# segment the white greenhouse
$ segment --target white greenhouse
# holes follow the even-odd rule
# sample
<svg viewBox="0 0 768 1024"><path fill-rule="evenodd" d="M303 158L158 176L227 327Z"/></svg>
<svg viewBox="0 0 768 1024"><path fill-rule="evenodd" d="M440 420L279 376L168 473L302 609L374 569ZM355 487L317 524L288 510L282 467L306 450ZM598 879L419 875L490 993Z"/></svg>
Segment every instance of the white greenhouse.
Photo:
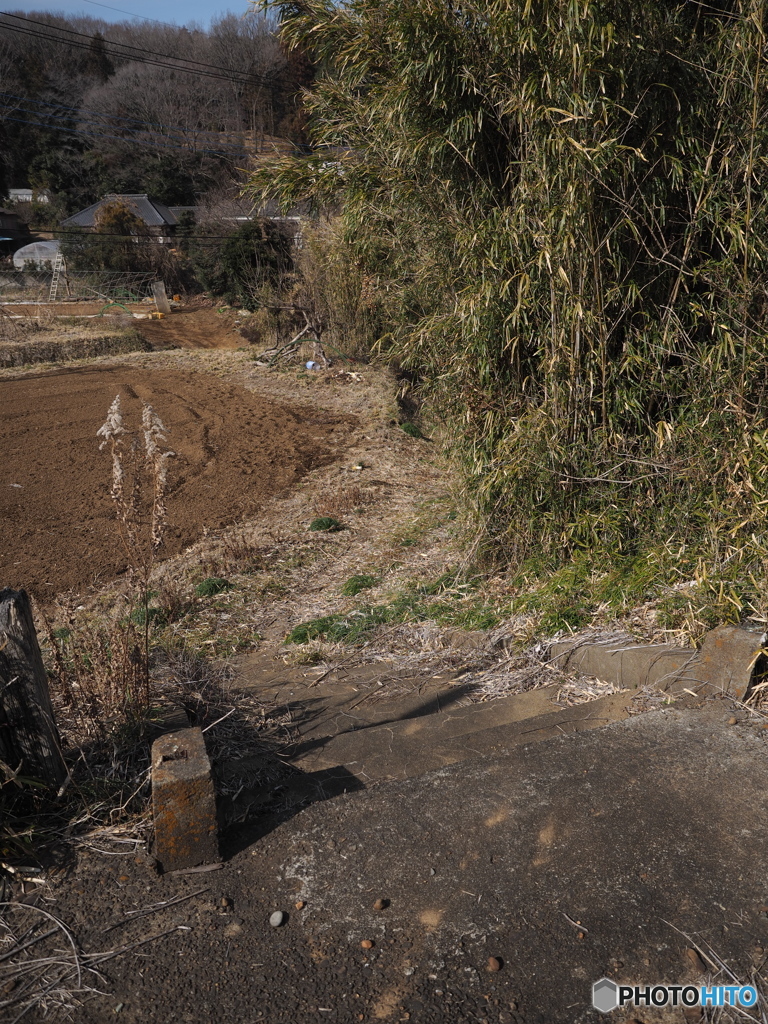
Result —
<svg viewBox="0 0 768 1024"><path fill-rule="evenodd" d="M47 269L53 264L59 252L60 242L57 240L31 242L15 252L13 258L14 267L19 270L32 269L37 265Z"/></svg>

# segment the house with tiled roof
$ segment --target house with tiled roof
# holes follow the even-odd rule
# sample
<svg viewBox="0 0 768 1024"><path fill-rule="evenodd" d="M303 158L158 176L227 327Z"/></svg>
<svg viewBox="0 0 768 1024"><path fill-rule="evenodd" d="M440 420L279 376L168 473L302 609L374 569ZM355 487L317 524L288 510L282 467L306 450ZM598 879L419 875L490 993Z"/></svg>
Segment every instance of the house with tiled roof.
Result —
<svg viewBox="0 0 768 1024"><path fill-rule="evenodd" d="M128 207L135 216L147 226L148 234L156 237L158 242L172 243L178 221L177 218L168 206L145 194L108 194L99 201L62 221L60 226L65 229L76 229L88 231L95 230L102 210L111 204L119 203Z"/></svg>

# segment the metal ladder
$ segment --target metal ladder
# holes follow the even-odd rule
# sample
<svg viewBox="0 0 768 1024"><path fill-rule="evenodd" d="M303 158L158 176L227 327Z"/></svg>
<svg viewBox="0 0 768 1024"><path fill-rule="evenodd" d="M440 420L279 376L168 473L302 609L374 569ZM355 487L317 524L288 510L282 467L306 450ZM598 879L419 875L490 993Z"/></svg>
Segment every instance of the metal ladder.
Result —
<svg viewBox="0 0 768 1024"><path fill-rule="evenodd" d="M53 273L50 290L49 301L52 303L56 301L60 276L64 265L64 260L63 255L59 252L56 257L53 268Z"/></svg>

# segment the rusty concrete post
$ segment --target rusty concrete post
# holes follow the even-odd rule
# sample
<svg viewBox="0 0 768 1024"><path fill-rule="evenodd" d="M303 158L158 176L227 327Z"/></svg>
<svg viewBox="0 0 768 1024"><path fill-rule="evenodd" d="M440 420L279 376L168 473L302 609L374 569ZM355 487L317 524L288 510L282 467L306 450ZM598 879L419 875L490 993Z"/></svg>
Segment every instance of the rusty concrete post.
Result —
<svg viewBox="0 0 768 1024"><path fill-rule="evenodd" d="M155 833L155 855L164 872L219 862L215 800L210 764L201 730L196 727L160 736L152 745L152 792Z"/></svg>

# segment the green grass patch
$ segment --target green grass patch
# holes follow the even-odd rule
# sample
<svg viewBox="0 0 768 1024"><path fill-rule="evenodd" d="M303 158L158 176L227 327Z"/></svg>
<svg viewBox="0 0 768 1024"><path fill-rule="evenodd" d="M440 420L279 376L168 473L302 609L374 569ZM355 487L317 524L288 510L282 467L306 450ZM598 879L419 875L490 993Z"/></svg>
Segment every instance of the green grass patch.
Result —
<svg viewBox="0 0 768 1024"><path fill-rule="evenodd" d="M343 642L349 644L354 644L362 641L367 633L381 625L399 623L408 619L421 620L427 617L417 594L400 595L390 603L373 606L366 606L347 613L338 613L312 620L295 627L286 638L287 643L302 644L314 639L324 639L330 642Z"/></svg>
<svg viewBox="0 0 768 1024"><path fill-rule="evenodd" d="M434 619L439 625L451 626L470 631L482 631L490 629L497 625L502 620L498 609L483 604L469 603L457 605L438 604L430 606L430 618Z"/></svg>
<svg viewBox="0 0 768 1024"><path fill-rule="evenodd" d="M411 437L419 439L423 438L424 436L420 429L416 425L411 422L404 422L399 425L404 432Z"/></svg>
<svg viewBox="0 0 768 1024"><path fill-rule="evenodd" d="M433 620L440 625L449 625L469 630L488 629L499 622L499 611L483 604L467 592L475 583L456 584L455 574L446 574L431 583L415 585L405 592L397 595L389 602L376 605L367 605L346 613L337 613L311 620L295 627L286 638L286 643L303 644L316 639L354 644L363 642L367 634L379 626L411 621ZM442 600L433 599L438 594L442 596Z"/></svg>
<svg viewBox="0 0 768 1024"><path fill-rule="evenodd" d="M344 529L343 524L333 517L327 516L322 516L314 519L309 526L309 531L324 532L337 532Z"/></svg>
<svg viewBox="0 0 768 1024"><path fill-rule="evenodd" d="M211 597L230 589L234 586L225 578L211 577L204 580L195 587L195 594L199 597Z"/></svg>
<svg viewBox="0 0 768 1024"><path fill-rule="evenodd" d="M368 574L358 574L350 577L341 587L341 594L344 596L355 596L360 592L378 585L381 581L380 577Z"/></svg>
<svg viewBox="0 0 768 1024"><path fill-rule="evenodd" d="M575 554L565 565L540 557L528 559L511 582L517 593L511 604L512 612L533 613L539 616L537 632L546 637L560 631L575 631L594 621L619 619L636 607L652 602L658 624L668 630L687 630L694 640L721 623L737 623L753 613L761 614L764 603L750 563L737 557L714 573L703 568L704 564L696 550L676 550L660 545L641 554L623 555L604 549Z"/></svg>

